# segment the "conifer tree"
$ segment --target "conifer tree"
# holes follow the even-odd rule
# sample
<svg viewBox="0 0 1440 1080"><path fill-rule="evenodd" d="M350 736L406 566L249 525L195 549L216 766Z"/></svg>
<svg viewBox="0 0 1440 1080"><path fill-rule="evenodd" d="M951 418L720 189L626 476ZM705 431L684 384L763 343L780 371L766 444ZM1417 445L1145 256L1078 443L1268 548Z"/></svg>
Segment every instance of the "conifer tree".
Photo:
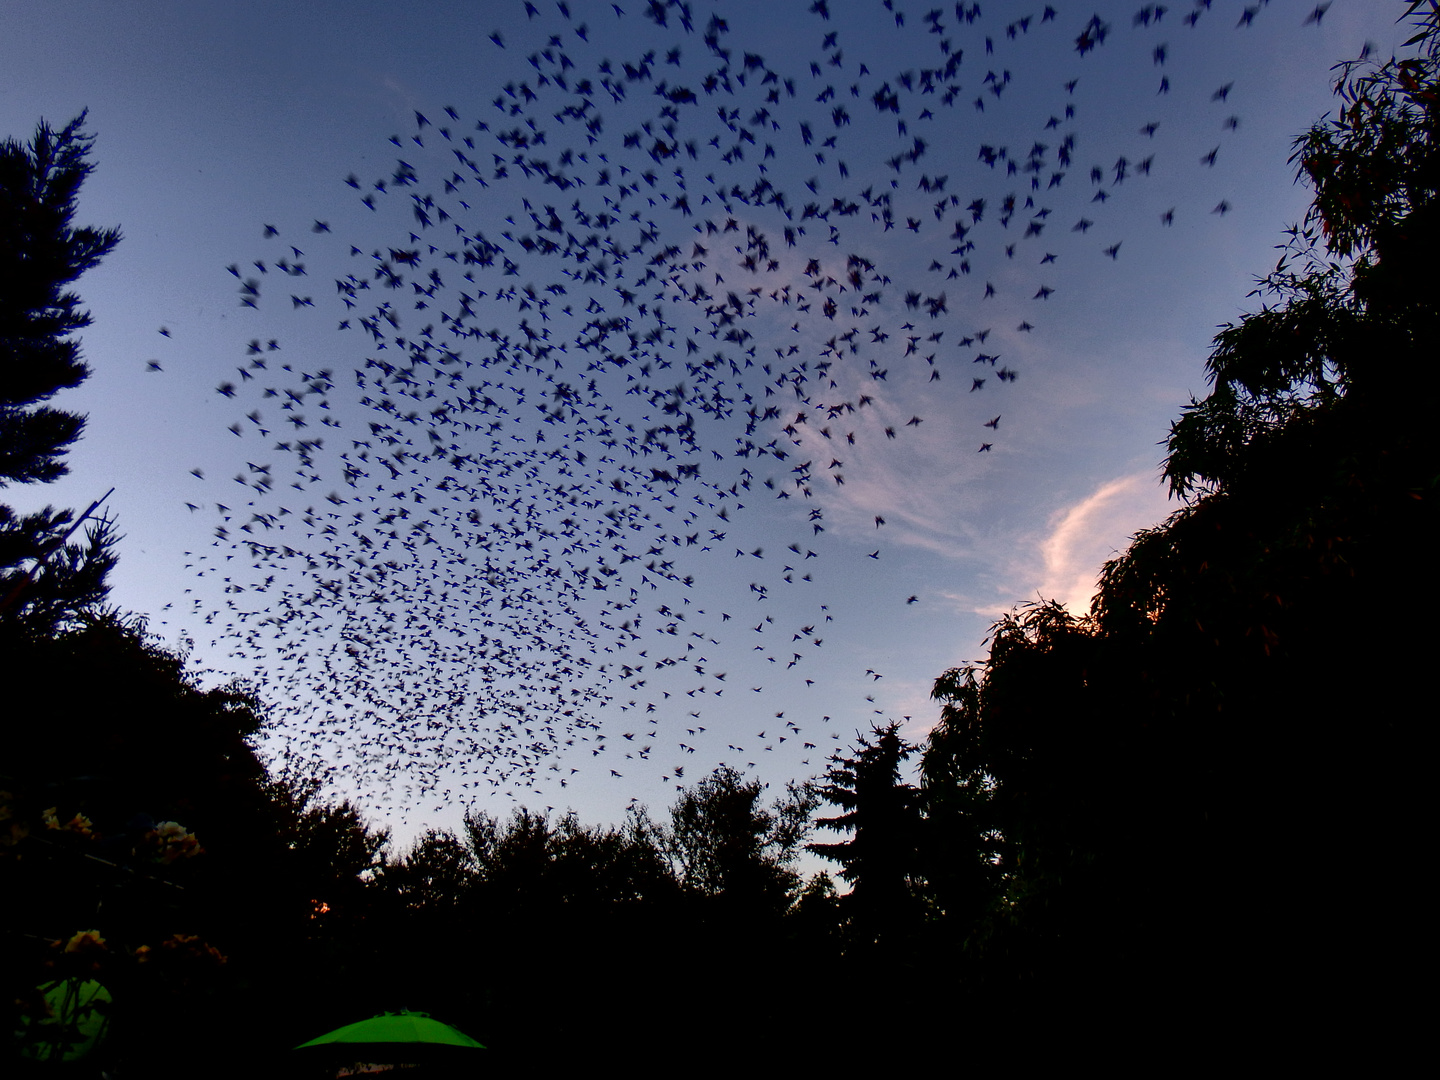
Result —
<svg viewBox="0 0 1440 1080"><path fill-rule="evenodd" d="M85 417L43 404L61 390L76 387L89 375L74 334L92 321L69 286L100 262L120 240L119 230L73 226L79 189L94 167L88 159L93 139L84 132L84 112L58 131L41 121L29 145L9 139L0 144L0 489L12 483L50 482L67 472L63 455L83 431ZM86 546L62 544L71 514L50 509L23 516L0 504L0 617L13 623L23 614L25 633L51 633L67 614L99 602L105 597L105 576L113 562L113 533L105 523L91 529ZM40 564L48 564L41 581L30 581Z"/></svg>
<svg viewBox="0 0 1440 1080"><path fill-rule="evenodd" d="M93 139L83 132L85 112L57 132L42 121L29 145L8 139L0 146L0 484L52 481L67 472L62 455L83 431L84 417L41 405L60 390L78 386L89 374L74 333L90 324L91 315L80 306L80 298L67 288L111 251L120 240L119 230L72 226L79 189L94 167L88 159Z"/></svg>
<svg viewBox="0 0 1440 1080"><path fill-rule="evenodd" d="M916 749L900 738L898 722L872 729L871 737L858 736L858 747L850 757L836 756L819 793L844 811L840 815L817 819L817 825L838 832L851 834L847 841L807 844L810 851L841 864L840 877L854 887L849 898L853 928L862 941L875 941L888 930L901 928L911 907L911 879L915 871L920 823L918 791L900 779L900 765Z"/></svg>

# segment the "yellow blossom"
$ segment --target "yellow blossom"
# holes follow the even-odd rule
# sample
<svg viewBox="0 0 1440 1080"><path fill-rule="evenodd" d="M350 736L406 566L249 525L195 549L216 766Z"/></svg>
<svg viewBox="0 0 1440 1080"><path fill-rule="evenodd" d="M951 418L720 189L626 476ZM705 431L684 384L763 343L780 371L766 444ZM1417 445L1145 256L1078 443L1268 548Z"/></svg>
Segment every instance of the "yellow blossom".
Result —
<svg viewBox="0 0 1440 1080"><path fill-rule="evenodd" d="M106 946L105 940L98 931L94 930L76 932L64 945L63 950L66 953L88 952L104 950Z"/></svg>
<svg viewBox="0 0 1440 1080"><path fill-rule="evenodd" d="M147 841L159 848L154 855L154 860L169 865L181 858L190 858L203 853L203 849L194 835L188 832L185 827L174 821L166 821L158 824L146 837Z"/></svg>

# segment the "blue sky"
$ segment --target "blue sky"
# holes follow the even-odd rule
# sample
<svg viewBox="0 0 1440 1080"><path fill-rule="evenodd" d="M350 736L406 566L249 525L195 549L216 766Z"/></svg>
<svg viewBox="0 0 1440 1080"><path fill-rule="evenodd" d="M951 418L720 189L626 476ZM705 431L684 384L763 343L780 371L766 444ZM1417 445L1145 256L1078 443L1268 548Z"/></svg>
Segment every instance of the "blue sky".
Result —
<svg viewBox="0 0 1440 1080"><path fill-rule="evenodd" d="M1385 56L1404 38L1400 5L1336 0L1313 25L1314 5L1274 1L1244 22L1244 5L1217 0L1208 8L1113 5L984 4L981 18L929 33L926 6L855 4L826 22L803 3L723 7L734 76L755 56L748 84L707 96L699 87L720 62L700 39L711 9L694 8L695 33L604 4L537 5L386 4L22 3L0 14L0 131L19 138L88 109L97 170L81 196L82 221L122 227L126 240L79 288L96 321L83 338L93 378L56 402L90 416L64 482L5 493L15 506L84 505L114 485L109 507L125 535L112 598L214 672L261 676L280 718L272 743L328 767L334 785L401 830L457 822L461 808L574 807L586 820L617 820L633 800L658 808L724 760L773 785L812 775L873 721L899 719L918 738L937 716L928 688L942 669L983 657L985 629L998 613L1039 594L1084 610L1101 562L1170 509L1158 479L1161 442L1183 402L1205 391L1204 362L1215 328L1259 303L1247 294L1308 202L1287 161L1294 138L1332 105L1330 66L1371 42ZM343 468L375 418L352 374L381 354L331 283L412 240L411 190L433 192L471 235L521 230L525 203L600 206L606 167L677 249L665 299L676 368L638 380L667 391L694 353L754 360L719 392L784 407L756 428L788 457L734 458L744 414L698 424L707 486L646 488L644 545L674 534L675 576L613 618L632 630L564 644L563 596L543 593L541 571L512 571L512 588L536 587L537 634L509 646L538 684L567 686L533 703L528 738L503 711L528 691L467 684L476 646L461 605L448 601L382 642L375 621L306 602L322 574L291 558L282 569L256 570L231 543L248 515L273 515L300 468L263 393L331 369L330 440L292 500L330 512L393 496L390 482L347 487ZM532 118L547 132L546 155L571 147L581 192L495 174L498 133ZM622 137L658 115L657 78L701 95L682 123L698 152L657 169ZM577 89L651 50L656 74L619 102L592 88L606 125L593 141L552 115ZM520 307L494 295L509 286L570 281L575 309L591 294L615 313L618 281L590 293L538 257L514 277L480 275L482 322L519 334ZM845 256L866 258L887 280L828 320L804 270L812 258L843 283ZM679 299L700 284L715 294L759 288L741 345L708 336L715 316ZM811 219L792 250L779 237L809 203L860 195L890 194L894 229L863 213ZM780 265L750 278L724 228L770 236ZM637 423L645 410L618 369L598 377L595 403ZM762 177L787 194L795 218L719 194ZM571 421L563 445L587 456L587 487L610 483L594 432ZM468 193L442 191L458 166L439 126L477 141ZM471 472L436 494L443 469L417 479L433 505L501 480ZM537 533L530 549L589 564L602 554L592 510L583 555ZM357 542L338 518L334 536L294 539L353 567ZM516 402L513 463L551 468ZM767 356L775 371L808 363L810 404L758 373ZM391 185L372 212L359 200L399 159L413 168L415 185ZM922 94L919 72L943 64L945 47L964 54L943 92ZM448 580L416 557L390 583L412 591ZM495 368L488 377L537 398L556 386ZM1109 33L1082 57L1075 45L1097 7ZM242 308L238 286L266 262L261 304ZM245 376L255 340L278 343L273 365ZM870 401L822 426L814 404ZM581 377L587 356L572 339L563 378ZM300 608L304 637L264 620ZM899 115L870 103L883 84L901 100ZM254 488L255 465L271 467L275 491ZM924 158L889 166L920 136ZM538 497L516 488L520 510L540 513ZM557 699L575 711L539 729ZM566 649L593 662L564 676ZM727 500L716 489L745 479L753 485ZM280 258L308 271L280 283ZM980 159L984 146L1006 151L994 169ZM1006 227L1002 201L1013 191L1020 205ZM975 247L956 255L955 221ZM555 312L556 339L579 332ZM434 306L456 304L453 277ZM469 513L452 499L437 521ZM693 217L674 206L683 183ZM563 71L566 90L536 78ZM592 631L604 616L580 605ZM1068 133L1073 162L1056 160Z"/></svg>

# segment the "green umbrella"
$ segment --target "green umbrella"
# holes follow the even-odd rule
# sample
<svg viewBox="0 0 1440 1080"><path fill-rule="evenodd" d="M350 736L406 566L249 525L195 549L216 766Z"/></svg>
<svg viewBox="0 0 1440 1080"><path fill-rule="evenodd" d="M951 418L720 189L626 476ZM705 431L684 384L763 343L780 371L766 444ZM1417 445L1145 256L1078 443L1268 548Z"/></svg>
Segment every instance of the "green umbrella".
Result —
<svg viewBox="0 0 1440 1080"><path fill-rule="evenodd" d="M386 1013L342 1027L298 1046L297 1050L328 1050L346 1055L354 1059L375 1062L416 1062L467 1050L484 1050L482 1044L454 1028L430 1017L426 1013L403 1010L397 1013Z"/></svg>

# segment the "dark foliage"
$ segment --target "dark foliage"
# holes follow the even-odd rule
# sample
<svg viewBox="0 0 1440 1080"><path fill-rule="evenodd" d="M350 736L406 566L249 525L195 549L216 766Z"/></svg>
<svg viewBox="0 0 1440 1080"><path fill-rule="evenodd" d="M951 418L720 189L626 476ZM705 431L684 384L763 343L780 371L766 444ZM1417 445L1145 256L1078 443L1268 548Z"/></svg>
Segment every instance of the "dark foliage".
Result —
<svg viewBox="0 0 1440 1080"><path fill-rule="evenodd" d="M92 139L83 132L84 113L57 132L41 121L29 146L9 139L0 145L0 487L10 482L51 481L66 472L62 456L82 431L84 418L40 404L62 389L78 386L88 374L73 333L90 324L90 317L67 287L100 262L120 240L119 230L72 226L79 189L94 167L88 159Z"/></svg>
<svg viewBox="0 0 1440 1080"><path fill-rule="evenodd" d="M1077 620L1055 604L1029 605L997 623L986 668L948 672L935 687L946 708L925 763L968 797L955 827L997 870L987 916L969 924L970 978L989 1002L1055 1022L1104 1024L1123 1014L1148 1031L1219 1039L1335 1037L1337 1030L1400 1030L1407 1014L1401 970L1419 920L1412 854L1422 842L1423 697L1439 586L1432 556L1440 459L1426 401L1413 391L1436 337L1437 297L1424 282L1436 245L1437 26L1428 14L1417 57L1341 73L1342 113L1300 139L1296 160L1316 189L1315 209L1262 289L1274 302L1219 334L1209 365L1215 390L1174 425L1165 472L1174 490L1193 500L1106 566L1090 617Z"/></svg>
<svg viewBox="0 0 1440 1080"><path fill-rule="evenodd" d="M0 144L0 484L51 481L67 472L62 456L83 430L84 417L42 405L60 390L78 386L88 374L74 333L91 322L77 295L66 288L99 263L120 240L119 230L72 226L79 189L94 167L88 159L92 139L83 132L84 113L57 132L42 121L28 146L9 139ZM67 613L95 605L104 597L104 578L113 564L114 531L103 522L89 529L86 545L64 543L72 515L50 509L23 517L0 505L0 633L15 633L15 620L26 619L22 633L45 635L58 627Z"/></svg>
<svg viewBox="0 0 1440 1080"><path fill-rule="evenodd" d="M900 737L898 722L872 729L871 736L857 735L857 746L848 757L837 754L818 794L843 810L842 814L816 819L819 826L850 836L847 841L807 844L809 850L841 865L840 877L853 887L842 905L848 912L853 944L862 949L913 933L920 913L917 894L920 842L920 792L900 779L901 764L916 750Z"/></svg>
<svg viewBox="0 0 1440 1080"><path fill-rule="evenodd" d="M802 896L792 861L804 840L813 798L796 791L765 806L762 784L722 770L678 795L665 827L637 807L620 827L587 826L573 812L557 818L520 809L503 821L482 814L467 819L464 837L429 833L377 877L379 923L389 943L372 967L390 973L391 994L370 998L376 1008L409 1005L472 1020L459 1025L491 1047L496 1069L592 1063L597 1053L654 1066L701 1046L723 1046L741 1036L750 1049L783 1048L810 1007L784 991L814 960L830 960L821 943L835 923L823 884Z"/></svg>
<svg viewBox="0 0 1440 1080"><path fill-rule="evenodd" d="M115 994L110 1051L121 1056L143 1052L147 1014L164 1009L178 1021L213 1007L224 989L221 956L245 945L266 919L244 909L275 883L264 872L275 860L262 854L274 841L261 766L249 742L264 723L257 700L237 686L201 689L177 656L148 639L141 623L109 613L72 613L68 626L49 635L6 634L0 653L0 678L7 688L6 748L0 766L7 832L0 846L0 926L3 931L7 1003L24 1001L29 986L73 971L77 958L56 950L79 931L95 930L107 945L84 959L85 969ZM179 1023L173 1049L186 1041Z"/></svg>
<svg viewBox="0 0 1440 1080"><path fill-rule="evenodd" d="M746 781L741 773L722 765L695 786L685 791L670 810L671 824L664 837L665 847L684 889L746 916L784 913L801 882L792 865L802 845L817 798L807 787L794 786L767 809L761 801L763 787L758 780Z"/></svg>
<svg viewBox="0 0 1440 1080"><path fill-rule="evenodd" d="M94 521L85 527L84 544L66 542L65 537L73 526L73 513L51 509L20 516L7 506L0 505L0 641L15 637L38 639L58 632L72 623L78 612L98 610L108 593L106 579L116 560L114 546L118 539L108 518Z"/></svg>

